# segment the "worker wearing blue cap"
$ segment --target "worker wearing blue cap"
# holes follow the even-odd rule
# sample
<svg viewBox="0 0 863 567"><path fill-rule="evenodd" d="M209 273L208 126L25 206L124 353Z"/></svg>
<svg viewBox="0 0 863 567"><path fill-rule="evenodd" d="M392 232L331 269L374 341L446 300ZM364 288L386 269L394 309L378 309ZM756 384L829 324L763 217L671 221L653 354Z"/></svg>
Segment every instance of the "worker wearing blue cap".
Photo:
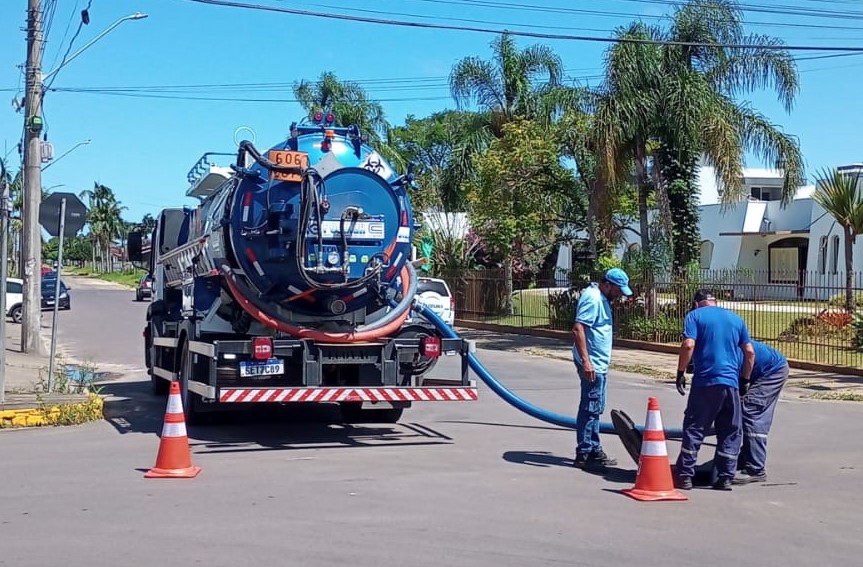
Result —
<svg viewBox="0 0 863 567"><path fill-rule="evenodd" d="M714 295L707 290L698 290L693 297L693 308L685 317L683 339L679 352L676 386L679 393L685 395L686 382L685 373L691 360L694 368L691 388L684 415L681 448L676 464L677 487L686 490L691 489L698 453L707 431L713 424L717 440L715 460L718 477L712 487L719 490L730 490L735 473L742 435L742 420L739 384L750 379L755 355L746 324L736 313L718 306Z"/></svg>
<svg viewBox="0 0 863 567"><path fill-rule="evenodd" d="M616 465L616 460L609 458L602 449L599 434L599 419L605 408L606 394L606 378L612 350L612 311L611 302L621 297L632 295L628 276L623 269L613 268L606 272L601 282L591 284L582 291L576 309L573 331L574 338L573 357L580 380L581 394L576 422L577 442L574 466L581 468L603 468Z"/></svg>

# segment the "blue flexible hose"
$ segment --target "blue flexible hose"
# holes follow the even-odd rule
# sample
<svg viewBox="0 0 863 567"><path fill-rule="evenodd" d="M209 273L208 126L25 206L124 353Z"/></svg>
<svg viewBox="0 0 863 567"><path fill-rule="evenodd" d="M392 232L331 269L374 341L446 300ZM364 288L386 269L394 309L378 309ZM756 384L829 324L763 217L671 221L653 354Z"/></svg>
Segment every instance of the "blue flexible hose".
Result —
<svg viewBox="0 0 863 567"><path fill-rule="evenodd" d="M554 413L534 405L520 398L504 386L487 370L473 353L468 353L468 362L470 367L492 391L517 409L539 420L565 428L576 429L576 421L574 417ZM414 302L413 310L432 323L445 338L459 338L455 331L446 324L439 316L426 306L419 302ZM683 434L682 429L678 428L666 429L665 434L666 439L681 439ZM600 422L600 433L609 434L617 434L612 422ZM643 425L635 427L639 432L643 432Z"/></svg>

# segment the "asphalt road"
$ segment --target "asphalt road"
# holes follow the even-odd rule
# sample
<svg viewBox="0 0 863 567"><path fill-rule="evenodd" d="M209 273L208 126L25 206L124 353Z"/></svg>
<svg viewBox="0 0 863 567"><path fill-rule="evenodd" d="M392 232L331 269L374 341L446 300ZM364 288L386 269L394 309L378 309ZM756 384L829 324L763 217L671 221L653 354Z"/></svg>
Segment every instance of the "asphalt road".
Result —
<svg viewBox="0 0 863 567"><path fill-rule="evenodd" d="M777 411L768 484L736 488L729 494L696 488L687 502L640 503L618 493L634 483L635 467L616 438L606 436L605 447L621 464L603 477L570 468L575 433L541 423L515 410L483 386L478 403L417 403L397 425L343 427L334 422L334 412L322 407L295 414L280 412L261 418L237 415L220 425L190 429L193 461L204 469L196 479L145 480L142 473L154 464L165 401L151 397L141 371L107 383L106 421L74 427L0 432L0 565L85 567L118 563L136 565L325 565L378 566L392 563L412 566L661 565L858 566L863 555L863 476L862 405L852 403L783 401ZM72 351L85 352L103 364L130 368L140 363L140 328L144 306L132 302L132 292L76 287L72 317L64 317L60 340ZM558 412L573 413L578 394L571 366L565 362L495 351L479 351L491 372L529 401ZM642 423L648 395L658 395L666 425L679 425L685 400L672 389L632 375L612 374L610 381L610 406L624 409ZM435 373L456 372L456 360L444 360ZM680 445L668 442L673 459ZM701 461L713 451L704 446Z"/></svg>

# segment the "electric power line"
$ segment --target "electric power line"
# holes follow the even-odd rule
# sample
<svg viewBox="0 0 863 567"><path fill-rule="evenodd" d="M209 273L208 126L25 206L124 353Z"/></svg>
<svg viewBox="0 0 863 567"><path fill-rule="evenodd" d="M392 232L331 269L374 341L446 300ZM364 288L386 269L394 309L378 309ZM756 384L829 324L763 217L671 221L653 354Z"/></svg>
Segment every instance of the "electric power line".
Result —
<svg viewBox="0 0 863 567"><path fill-rule="evenodd" d="M414 0L412 1L442 5L466 6L511 10L522 12L526 11L559 14L586 15L604 17L627 18L662 20L669 18L665 15L642 14L631 12L624 12L578 8L559 7L530 4L519 2L515 3L486 0ZM746 24L754 26L777 27L804 28L856 31L863 31L863 26L849 26L808 23L751 21L746 20ZM682 5L679 3L671 3L675 5ZM354 10L352 7L344 9ZM277 0L281 2L286 0Z"/></svg>
<svg viewBox="0 0 863 567"><path fill-rule="evenodd" d="M803 45L776 45L772 46L741 44L727 44L621 38L571 35L512 30L504 30L467 26L460 26L438 23L409 21L322 12L274 6L244 3L227 0L185 0L191 2L210 5L289 14L312 17L413 28L436 29L481 33L500 34L506 32L514 36L530 37L534 38L605 43L623 43L647 45L667 45L697 47L717 47L729 49L768 49L794 51L822 51L863 52L863 46L825 46Z"/></svg>

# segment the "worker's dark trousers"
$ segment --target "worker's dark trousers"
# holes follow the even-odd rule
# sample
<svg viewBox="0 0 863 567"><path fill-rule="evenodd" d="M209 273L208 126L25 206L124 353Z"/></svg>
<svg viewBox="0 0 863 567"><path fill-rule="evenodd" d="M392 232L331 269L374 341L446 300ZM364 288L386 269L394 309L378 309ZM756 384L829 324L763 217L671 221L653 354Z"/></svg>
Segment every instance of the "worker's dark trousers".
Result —
<svg viewBox="0 0 863 567"><path fill-rule="evenodd" d="M782 370L771 375L763 376L752 382L748 391L742 398L742 414L743 432L742 447L740 458L742 468L751 474L757 474L763 472L766 465L768 436L781 390L789 376L789 368L787 364Z"/></svg>
<svg viewBox="0 0 863 567"><path fill-rule="evenodd" d="M737 458L740 451L742 432L742 422L739 391L736 387L719 385L691 388L684 416L682 444L676 465L677 476L690 478L694 475L698 452L703 441L705 434L713 423L717 439L717 446L715 454L715 465L720 478L733 478L735 474Z"/></svg>

